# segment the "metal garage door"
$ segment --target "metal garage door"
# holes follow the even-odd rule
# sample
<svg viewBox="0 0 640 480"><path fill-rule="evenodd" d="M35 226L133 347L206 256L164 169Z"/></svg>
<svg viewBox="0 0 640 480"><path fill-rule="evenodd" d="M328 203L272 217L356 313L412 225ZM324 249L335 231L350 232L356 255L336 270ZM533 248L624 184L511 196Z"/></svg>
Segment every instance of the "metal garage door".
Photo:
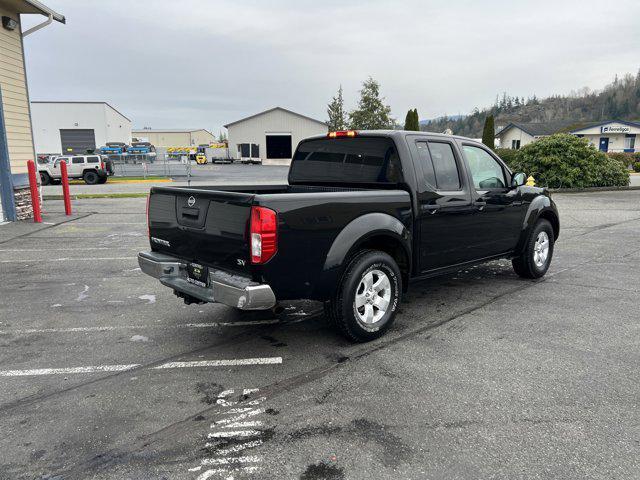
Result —
<svg viewBox="0 0 640 480"><path fill-rule="evenodd" d="M62 154L66 154L70 153L79 154L89 153L88 150L94 151L96 147L95 140L95 133L93 129L60 129L60 133L62 150Z"/></svg>
<svg viewBox="0 0 640 480"><path fill-rule="evenodd" d="M266 134L266 159L291 159L292 155L292 138L290 134Z"/></svg>

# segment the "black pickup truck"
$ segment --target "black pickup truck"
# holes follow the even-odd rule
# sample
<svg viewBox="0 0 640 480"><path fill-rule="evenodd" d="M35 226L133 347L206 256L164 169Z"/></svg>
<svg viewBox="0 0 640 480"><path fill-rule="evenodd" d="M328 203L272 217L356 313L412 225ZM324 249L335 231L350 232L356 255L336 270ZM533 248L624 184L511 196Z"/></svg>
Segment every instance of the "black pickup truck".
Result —
<svg viewBox="0 0 640 480"><path fill-rule="evenodd" d="M218 302L243 310L271 309L281 300L310 299L325 302L327 318L352 341L367 341L382 335L392 324L403 293L411 282L501 257L511 258L516 274L526 278L541 278L548 269L559 232L559 218L556 206L545 189L525 185L525 173L512 173L503 161L483 145L464 137L405 131L342 131L305 139L298 145L290 167L287 185L264 185L233 187L152 187L148 200L147 211L151 251L138 254L142 271L156 278L187 303Z"/></svg>

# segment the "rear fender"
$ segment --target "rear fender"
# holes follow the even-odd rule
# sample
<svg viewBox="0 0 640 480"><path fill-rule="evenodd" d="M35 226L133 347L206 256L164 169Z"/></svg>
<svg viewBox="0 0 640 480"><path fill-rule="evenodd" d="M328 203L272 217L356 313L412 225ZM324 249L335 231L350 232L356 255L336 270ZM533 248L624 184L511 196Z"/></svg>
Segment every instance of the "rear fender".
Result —
<svg viewBox="0 0 640 480"><path fill-rule="evenodd" d="M401 245L408 260L408 268L410 268L412 259L411 254L411 233L403 223L393 216L383 213L369 213L359 217L347 224L334 240L327 254L321 275L321 280L318 284L317 297L322 298L329 298L333 293L343 272L347 266L346 264L350 256L359 249L359 247L373 237L386 236L391 238Z"/></svg>

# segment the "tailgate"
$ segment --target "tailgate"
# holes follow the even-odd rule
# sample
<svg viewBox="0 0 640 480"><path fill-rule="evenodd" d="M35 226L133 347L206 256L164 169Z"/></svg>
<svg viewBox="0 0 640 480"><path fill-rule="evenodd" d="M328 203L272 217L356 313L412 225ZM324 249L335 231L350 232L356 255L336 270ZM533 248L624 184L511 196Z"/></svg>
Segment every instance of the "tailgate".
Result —
<svg viewBox="0 0 640 480"><path fill-rule="evenodd" d="M253 194L202 189L154 187L151 191L149 202L149 225L152 250L169 254L185 260L240 273L249 273L250 260L248 238L248 231Z"/></svg>

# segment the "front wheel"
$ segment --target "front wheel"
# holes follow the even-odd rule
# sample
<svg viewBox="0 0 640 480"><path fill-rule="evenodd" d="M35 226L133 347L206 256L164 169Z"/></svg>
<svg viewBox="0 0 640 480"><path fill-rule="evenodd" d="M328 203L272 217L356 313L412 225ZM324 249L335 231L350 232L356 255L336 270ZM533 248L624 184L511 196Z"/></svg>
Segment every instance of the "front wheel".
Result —
<svg viewBox="0 0 640 480"><path fill-rule="evenodd" d="M555 238L553 228L549 221L541 218L534 226L530 236L527 241L522 255L513 259L512 264L515 271L518 275L524 278L535 279L540 278L545 275L549 267L553 255Z"/></svg>
<svg viewBox="0 0 640 480"><path fill-rule="evenodd" d="M52 183L50 175L46 172L40 172L40 175L41 185L49 185Z"/></svg>
<svg viewBox="0 0 640 480"><path fill-rule="evenodd" d="M382 251L363 251L356 255L351 261L344 274L334 297L329 303L326 310L331 321L346 338L355 342L366 342L379 337L385 333L393 323L400 300L402 288L401 281L401 274L397 264L392 257Z"/></svg>

